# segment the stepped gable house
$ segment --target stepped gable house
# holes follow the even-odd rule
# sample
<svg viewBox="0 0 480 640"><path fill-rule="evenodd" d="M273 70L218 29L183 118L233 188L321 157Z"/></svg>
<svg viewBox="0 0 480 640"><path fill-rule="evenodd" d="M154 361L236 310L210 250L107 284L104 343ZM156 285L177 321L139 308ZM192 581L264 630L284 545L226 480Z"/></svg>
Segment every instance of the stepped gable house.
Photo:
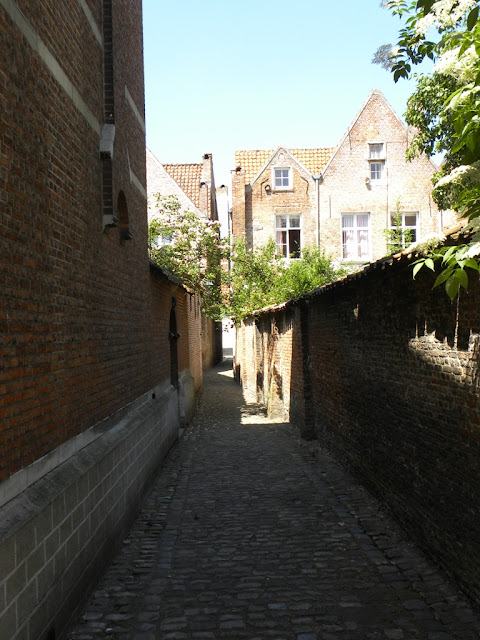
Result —
<svg viewBox="0 0 480 640"><path fill-rule="evenodd" d="M305 246L319 246L337 262L362 263L377 259L387 253L385 230L392 227L394 213L400 212L402 228L410 230L412 241L440 232L455 221L438 210L431 197L431 179L437 168L425 155L408 163L404 157L412 132L405 127L380 91L373 89L336 148L292 149L282 146L274 150L237 151L235 155L235 169L232 173L232 221L234 237L245 235L250 247L262 246L271 238L275 238L279 254L288 259L298 257Z"/></svg>
<svg viewBox="0 0 480 640"><path fill-rule="evenodd" d="M142 21L142 0L2 1L0 5L0 87L2 108L0 114L0 523L0 623L1 638L45 640L62 639L73 616L135 514L139 502L193 404L194 384L187 381L201 374L201 351L189 348L190 339L199 342L201 322L198 299L148 260Z"/></svg>

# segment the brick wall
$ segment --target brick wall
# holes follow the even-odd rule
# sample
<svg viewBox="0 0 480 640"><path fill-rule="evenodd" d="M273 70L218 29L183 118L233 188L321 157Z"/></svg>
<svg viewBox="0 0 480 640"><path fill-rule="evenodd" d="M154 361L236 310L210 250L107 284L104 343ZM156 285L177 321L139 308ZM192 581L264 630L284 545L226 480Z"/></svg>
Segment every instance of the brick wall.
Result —
<svg viewBox="0 0 480 640"><path fill-rule="evenodd" d="M0 479L6 478L132 400L158 382L158 376L145 363L149 362L148 334L149 274L146 247L146 221L145 198L131 179L129 167L140 182L145 182L144 134L125 97L127 83L143 114L143 83L140 63L134 63L142 51L140 3L118 2L114 16L118 59L115 67L116 131L113 164L113 200L124 192L133 239L120 245L118 228L102 233L102 176L99 152L99 131L85 118L84 105L101 125L103 101L101 69L102 49L77 2L67 12L64 3L22 3L24 14L54 58L64 64L64 76L56 76L28 39L30 30L4 10L0 9L2 48L13 53L1 59L17 61L3 71L3 91L2 179L1 190L5 210L1 220L2 332L5 342L0 406L4 441L0 454ZM131 23L128 37L121 36L121 21ZM130 48L128 62L120 43ZM79 54L86 50L92 51L87 60ZM77 91L73 99L68 91L71 87ZM133 332L138 338L138 344L130 339Z"/></svg>
<svg viewBox="0 0 480 640"><path fill-rule="evenodd" d="M188 419L200 382L202 351L190 345L189 295L182 286L148 264L141 0L18 1L0 2L0 336L0 594L0 629L7 640L41 640L64 637L68 622L130 522L142 496L177 434L182 418ZM173 297L179 337L174 343L168 338ZM179 386L172 386L172 344L176 351ZM105 123L116 126L113 145L105 139Z"/></svg>
<svg viewBox="0 0 480 640"><path fill-rule="evenodd" d="M284 150L279 150L268 166L261 174L248 191L247 210L246 215L247 221L247 235L251 236L252 246L256 247L266 245L270 238L275 238L275 232L276 216L287 214L301 215L302 237L302 246L317 245L316 207L315 203L316 193L312 177L296 163L290 161ZM275 190L272 179L272 166L278 167L283 166L291 167L292 188L285 191ZM266 185L270 186L270 190L265 190Z"/></svg>
<svg viewBox="0 0 480 640"><path fill-rule="evenodd" d="M263 400L270 402L269 390L277 388L277 398L306 437L315 436L357 475L373 493L385 501L410 533L464 588L476 603L480 603L480 542L476 533L480 526L480 403L478 391L480 314L478 281L472 281L470 291L461 295L457 327L455 308L440 289L431 290L432 279L422 271L413 282L409 260L405 255L401 260L375 263L364 272L322 289L273 313L266 313L246 322L238 332L236 362L243 384ZM268 370L258 345L270 342L269 352L277 364ZM282 371L281 393L275 385L276 371ZM282 361L291 357L290 376ZM286 340L290 329L293 333L292 340Z"/></svg>

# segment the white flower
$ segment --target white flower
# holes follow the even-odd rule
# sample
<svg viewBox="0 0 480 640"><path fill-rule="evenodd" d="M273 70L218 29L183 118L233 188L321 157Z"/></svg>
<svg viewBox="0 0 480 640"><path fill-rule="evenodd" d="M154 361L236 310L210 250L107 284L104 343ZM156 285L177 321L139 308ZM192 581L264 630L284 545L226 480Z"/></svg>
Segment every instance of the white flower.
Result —
<svg viewBox="0 0 480 640"><path fill-rule="evenodd" d="M438 28L442 29L456 26L470 11L476 4L478 0L438 0L433 5L431 9L423 18L419 19L416 25L416 33L424 38L430 28L436 23Z"/></svg>
<svg viewBox="0 0 480 640"><path fill-rule="evenodd" d="M459 58L460 47L444 52L439 58L433 69L434 72L450 75L458 79L463 85L474 79L478 72L479 58L472 44Z"/></svg>
<svg viewBox="0 0 480 640"><path fill-rule="evenodd" d="M478 0L438 0L432 7L431 12L435 17L438 24L441 28L452 27L458 24L476 4Z"/></svg>
<svg viewBox="0 0 480 640"><path fill-rule="evenodd" d="M423 18L419 19L416 25L416 31L417 35L424 37L428 31L433 25L435 22L436 17L433 13L429 13Z"/></svg>
<svg viewBox="0 0 480 640"><path fill-rule="evenodd" d="M463 257L466 258L474 258L480 255L480 242L475 242L477 243L472 244L464 255Z"/></svg>
<svg viewBox="0 0 480 640"><path fill-rule="evenodd" d="M453 169L450 173L440 179L435 185L435 189L439 187L455 183L464 184L468 183L473 184L480 182L480 160L470 165L462 165Z"/></svg>
<svg viewBox="0 0 480 640"><path fill-rule="evenodd" d="M437 234L434 233L426 235L416 242L413 243L408 246L407 249L412 252L415 250L419 252L424 249L426 249L437 246L441 244L445 241L446 237L442 234Z"/></svg>

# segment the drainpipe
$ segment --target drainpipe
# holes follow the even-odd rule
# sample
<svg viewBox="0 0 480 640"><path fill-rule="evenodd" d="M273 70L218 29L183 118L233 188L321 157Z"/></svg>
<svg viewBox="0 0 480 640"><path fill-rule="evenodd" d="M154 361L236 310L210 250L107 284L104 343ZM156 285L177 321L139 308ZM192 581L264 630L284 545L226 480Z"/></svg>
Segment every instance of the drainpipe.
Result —
<svg viewBox="0 0 480 640"><path fill-rule="evenodd" d="M322 175L321 174L317 175L312 175L313 180L315 181L316 189L316 239L318 248L320 248L321 240L321 232L320 213L319 192L320 188L320 184L322 180Z"/></svg>

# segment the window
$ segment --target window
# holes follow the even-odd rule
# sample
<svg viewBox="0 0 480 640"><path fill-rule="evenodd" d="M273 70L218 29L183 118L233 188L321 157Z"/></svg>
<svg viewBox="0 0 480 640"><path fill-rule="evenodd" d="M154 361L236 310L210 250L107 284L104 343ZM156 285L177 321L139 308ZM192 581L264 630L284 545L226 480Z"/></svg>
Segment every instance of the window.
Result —
<svg viewBox="0 0 480 640"><path fill-rule="evenodd" d="M369 260L370 255L369 222L369 213L358 213L356 214L342 214L342 259L347 260L362 261Z"/></svg>
<svg viewBox="0 0 480 640"><path fill-rule="evenodd" d="M172 232L168 232L166 231L159 236L157 240L159 246L172 245L173 243L173 230Z"/></svg>
<svg viewBox="0 0 480 640"><path fill-rule="evenodd" d="M396 212L390 214L390 229L401 231L401 241L402 247L408 246L410 244L417 241L418 229L418 214L414 212Z"/></svg>
<svg viewBox="0 0 480 640"><path fill-rule="evenodd" d="M375 144L370 144L369 147L369 159L371 160L380 159L384 159L384 152L383 147L384 147L383 143L377 143Z"/></svg>
<svg viewBox="0 0 480 640"><path fill-rule="evenodd" d="M381 162L371 162L370 165L370 180L380 180L383 178L384 172L384 163L383 161Z"/></svg>
<svg viewBox="0 0 480 640"><path fill-rule="evenodd" d="M291 169L288 167L284 168L274 168L274 177L273 181L275 190L290 189L291 187Z"/></svg>
<svg viewBox="0 0 480 640"><path fill-rule="evenodd" d="M370 180L374 181L382 180L384 176L385 160L384 147L384 143L376 143L374 144L369 144L369 152L370 174Z"/></svg>
<svg viewBox="0 0 480 640"><path fill-rule="evenodd" d="M278 254L285 258L299 258L301 251L301 216L297 214L276 215L276 245Z"/></svg>

